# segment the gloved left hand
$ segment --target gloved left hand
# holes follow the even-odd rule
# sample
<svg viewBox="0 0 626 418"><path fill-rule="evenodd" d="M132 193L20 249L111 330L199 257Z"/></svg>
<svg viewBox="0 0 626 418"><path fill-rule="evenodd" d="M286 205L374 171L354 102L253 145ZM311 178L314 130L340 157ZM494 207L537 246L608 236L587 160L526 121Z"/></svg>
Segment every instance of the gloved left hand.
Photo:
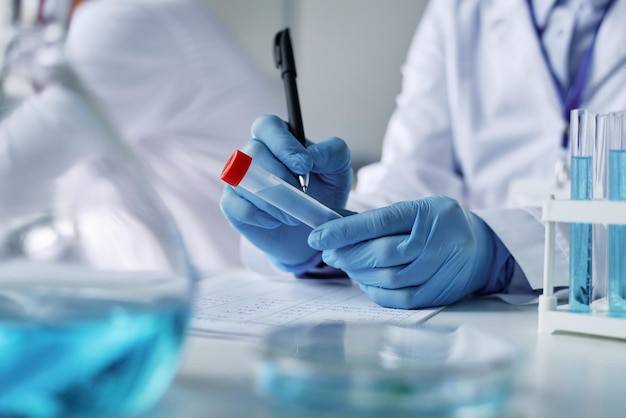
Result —
<svg viewBox="0 0 626 418"><path fill-rule="evenodd" d="M310 246L323 251L323 259L326 264L342 270L359 283L364 292L377 303L383 306L408 309L445 305L455 302L485 287L489 281L491 268L495 253L494 233L478 216L464 209L454 199L438 196L414 201L401 202L387 207L368 211L328 222L313 230L308 240Z"/></svg>
<svg viewBox="0 0 626 418"><path fill-rule="evenodd" d="M329 207L339 211L344 208L352 182L352 170L350 162L350 153L346 143L338 138L333 137L316 143L309 142L304 149L289 131L287 123L275 116L260 116L254 123L252 129L253 137L243 150L268 171L299 188L295 174L310 173L310 182L307 194ZM264 252L275 265L284 270L299 273L305 272L319 264L321 257L319 252L308 245L307 240L311 228L243 189L226 186L221 199L222 210L232 226L242 233L249 241Z"/></svg>

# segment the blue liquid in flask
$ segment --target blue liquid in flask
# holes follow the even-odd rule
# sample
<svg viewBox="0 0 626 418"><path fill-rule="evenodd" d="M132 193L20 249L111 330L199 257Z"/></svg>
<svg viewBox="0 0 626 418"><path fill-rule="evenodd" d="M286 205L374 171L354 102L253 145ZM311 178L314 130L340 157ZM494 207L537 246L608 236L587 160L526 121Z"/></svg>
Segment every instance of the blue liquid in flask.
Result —
<svg viewBox="0 0 626 418"><path fill-rule="evenodd" d="M592 284L592 224L572 223L570 227L570 283L569 302L570 310L576 312L589 312L589 306L591 302ZM572 156L571 161L571 199L576 200L590 200L592 196L592 156Z"/></svg>
<svg viewBox="0 0 626 418"><path fill-rule="evenodd" d="M608 285L609 303L609 312L621 316L626 316L626 225L609 225L609 247L608 270L609 281ZM621 201L626 200L626 150L611 150L609 153L609 200Z"/></svg>
<svg viewBox="0 0 626 418"><path fill-rule="evenodd" d="M177 369L180 349L189 313L188 304L180 300L163 298L157 301L99 298L84 296L78 297L70 292L54 294L31 288L17 287L3 287L0 291L0 399L0 417L58 418L117 416L139 412L151 406L165 391Z"/></svg>

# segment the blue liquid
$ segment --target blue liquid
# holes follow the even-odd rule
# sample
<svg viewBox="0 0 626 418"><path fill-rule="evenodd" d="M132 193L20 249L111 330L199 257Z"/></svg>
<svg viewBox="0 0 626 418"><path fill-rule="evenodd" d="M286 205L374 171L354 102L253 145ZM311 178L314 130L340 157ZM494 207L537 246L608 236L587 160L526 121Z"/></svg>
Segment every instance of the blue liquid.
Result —
<svg viewBox="0 0 626 418"><path fill-rule="evenodd" d="M589 312L589 306L591 302L592 286L592 224L572 223L570 227L570 283L569 302L570 310L576 312ZM571 200L590 200L592 196L592 157L572 157L571 162Z"/></svg>
<svg viewBox="0 0 626 418"><path fill-rule="evenodd" d="M626 225L609 225L608 287L609 307L610 313L615 314L622 315L626 314ZM626 200L626 150L611 150L609 153L609 200L621 201Z"/></svg>
<svg viewBox="0 0 626 418"><path fill-rule="evenodd" d="M117 416L141 411L153 405L167 388L178 367L178 358L188 316L188 305L178 300L164 300L147 304L72 297L70 293L57 295L19 288L7 290L3 288L0 292L0 417L66 418L92 416Z"/></svg>

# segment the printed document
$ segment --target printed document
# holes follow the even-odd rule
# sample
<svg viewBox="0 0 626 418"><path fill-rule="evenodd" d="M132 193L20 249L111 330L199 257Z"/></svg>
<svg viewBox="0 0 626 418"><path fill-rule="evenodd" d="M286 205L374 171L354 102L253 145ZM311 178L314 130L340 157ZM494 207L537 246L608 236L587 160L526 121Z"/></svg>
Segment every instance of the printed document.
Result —
<svg viewBox="0 0 626 418"><path fill-rule="evenodd" d="M209 275L200 282L197 291L191 323L190 332L194 334L209 334L213 335L258 337L273 328L305 323L309 324L333 321L356 322L378 322L408 325L421 323L437 313L441 309L406 310L381 307L369 299L354 282L347 278L327 279L299 279L291 276L275 277L262 276L244 269L216 275Z"/></svg>

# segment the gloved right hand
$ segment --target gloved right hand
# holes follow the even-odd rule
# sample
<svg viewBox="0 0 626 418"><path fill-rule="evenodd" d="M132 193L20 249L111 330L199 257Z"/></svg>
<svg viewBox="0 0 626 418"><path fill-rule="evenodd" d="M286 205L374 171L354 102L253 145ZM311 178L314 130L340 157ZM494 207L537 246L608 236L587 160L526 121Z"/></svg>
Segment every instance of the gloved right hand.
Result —
<svg viewBox="0 0 626 418"><path fill-rule="evenodd" d="M333 137L317 143L308 142L306 149L289 132L287 123L276 116L268 115L257 118L252 127L252 138L242 151L251 156L256 163L298 188L297 175L310 173L309 185L307 194L334 210L342 210L345 206L352 182L352 172L349 149L343 140ZM231 225L246 237L249 241L267 254L270 260L278 267L284 270L296 273L303 273L321 262L321 253L308 245L307 241L311 228L243 189L226 186L221 199L221 208Z"/></svg>
<svg viewBox="0 0 626 418"><path fill-rule="evenodd" d="M434 196L412 201L400 202L393 205L330 221L316 228L309 236L309 243L315 248L324 251L324 260L328 265L343 271L360 284L362 290L373 300L382 306L405 309L409 309L448 305L476 292L484 292L490 284L490 291L500 291L492 283L509 282L511 272L504 271L503 263L497 263L498 238L488 225L474 213L461 207L455 200L442 196ZM511 254L504 248L507 258Z"/></svg>

